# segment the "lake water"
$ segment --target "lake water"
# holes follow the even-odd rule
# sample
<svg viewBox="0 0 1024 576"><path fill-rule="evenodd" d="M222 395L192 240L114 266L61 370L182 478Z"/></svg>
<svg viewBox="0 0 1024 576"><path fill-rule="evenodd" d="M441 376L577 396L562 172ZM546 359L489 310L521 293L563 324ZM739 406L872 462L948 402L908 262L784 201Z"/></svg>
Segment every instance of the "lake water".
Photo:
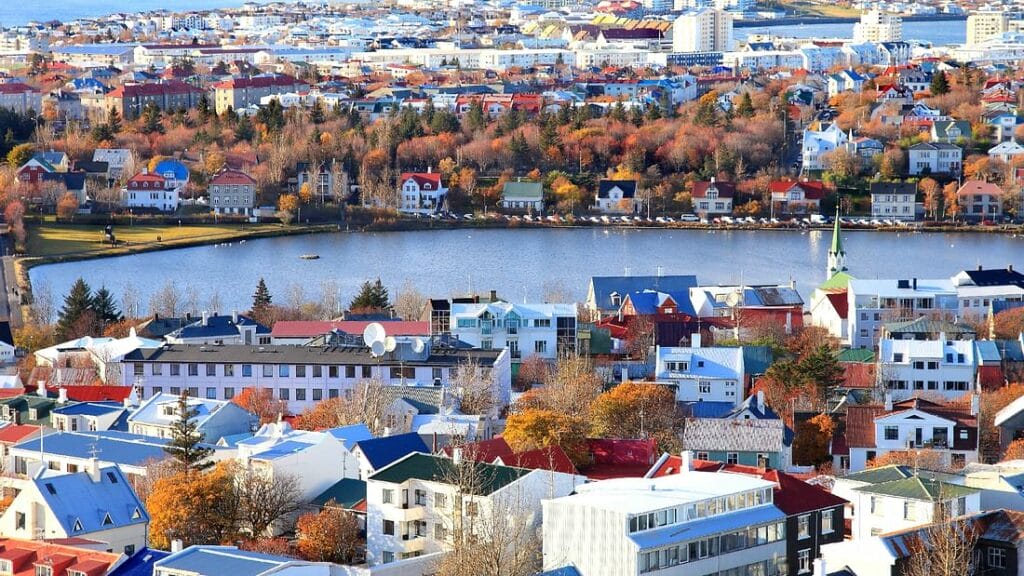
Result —
<svg viewBox="0 0 1024 576"><path fill-rule="evenodd" d="M258 278L264 277L277 302L284 302L289 288L299 283L308 299L316 298L325 279L337 282L343 304L349 302L363 280L379 277L394 292L407 280L413 280L422 294L437 297L495 288L505 299L539 301L552 286L561 288L577 300L584 300L590 276L623 274L627 267L633 275L654 274L659 265L665 274L695 274L701 283L783 283L792 280L807 303L812 289L824 280L830 232L579 229L502 229L367 233L341 233L261 239L224 246L206 246L44 266L31 269L32 285L49 289L56 296L64 295L79 276L94 288L104 285L119 295L127 282L139 293L144 312L150 296L172 278L180 292L190 285L198 291L204 307L210 294L218 295L223 311L248 309ZM989 234L935 234L853 231L843 234L850 273L862 278L948 277L965 268L1014 265L1024 270L1021 254L1024 238ZM305 253L320 254L320 260L299 259Z"/></svg>
<svg viewBox="0 0 1024 576"><path fill-rule="evenodd" d="M7 26L24 24L30 21L44 21L55 20L68 21L80 18L101 16L118 12L133 13L164 9L169 11L208 10L229 7L240 7L246 0L137 0L125 1L121 0L108 3L98 2L94 0L27 0L17 1L5 1L0 9L0 25ZM258 3L266 3L266 0L254 0Z"/></svg>
<svg viewBox="0 0 1024 576"><path fill-rule="evenodd" d="M835 24L818 24L746 27L733 29L736 41L746 39L749 34L771 34L775 36L801 38L853 38L853 23L839 23ZM903 23L902 34L904 39L930 42L936 45L962 44L966 42L966 20L953 20L951 21L916 21Z"/></svg>

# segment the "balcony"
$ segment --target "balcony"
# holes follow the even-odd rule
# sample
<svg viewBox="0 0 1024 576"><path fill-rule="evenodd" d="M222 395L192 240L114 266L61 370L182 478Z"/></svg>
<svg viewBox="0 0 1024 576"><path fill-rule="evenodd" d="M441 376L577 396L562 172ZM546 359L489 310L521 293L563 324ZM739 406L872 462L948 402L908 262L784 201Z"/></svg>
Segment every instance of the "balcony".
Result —
<svg viewBox="0 0 1024 576"><path fill-rule="evenodd" d="M403 552L415 552L424 550L427 538L423 534L409 533L401 535L398 539Z"/></svg>
<svg viewBox="0 0 1024 576"><path fill-rule="evenodd" d="M388 519L403 522L418 520L422 520L425 516L425 506L416 505L408 504L396 505L391 507L386 511L385 516Z"/></svg>

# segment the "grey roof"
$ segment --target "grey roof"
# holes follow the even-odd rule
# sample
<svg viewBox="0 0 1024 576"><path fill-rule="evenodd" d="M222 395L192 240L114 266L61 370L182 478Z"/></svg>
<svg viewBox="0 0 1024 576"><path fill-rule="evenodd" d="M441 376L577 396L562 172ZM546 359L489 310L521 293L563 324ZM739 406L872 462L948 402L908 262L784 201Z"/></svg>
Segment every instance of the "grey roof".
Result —
<svg viewBox="0 0 1024 576"><path fill-rule="evenodd" d="M543 186L541 182L505 182L503 189L503 198L507 200L517 199L515 200L540 201L543 199Z"/></svg>
<svg viewBox="0 0 1024 576"><path fill-rule="evenodd" d="M734 420L706 418L696 418L686 420L682 436L682 444L687 450L700 451L777 452L782 450L784 437L784 423L780 420Z"/></svg>
<svg viewBox="0 0 1024 576"><path fill-rule="evenodd" d="M609 198L610 191L615 188L619 188L622 192L622 198L634 198L637 187L637 182L632 180L600 180L598 190L598 198Z"/></svg>
<svg viewBox="0 0 1024 576"><path fill-rule="evenodd" d="M124 356L124 362L205 363L320 365L378 365L385 366L418 365L452 366L468 360L477 362L482 366L492 366L503 350L461 349L446 349L432 348L430 355L422 360L402 360L391 355L374 358L367 347L322 347L279 345L251 346L243 345L209 345L169 344L155 349L138 349Z"/></svg>
<svg viewBox="0 0 1024 576"><path fill-rule="evenodd" d="M874 195L879 194L907 194L916 195L917 191L917 186L913 183L885 182L877 182L870 185L870 194Z"/></svg>
<svg viewBox="0 0 1024 576"><path fill-rule="evenodd" d="M410 386L401 386L388 385L379 387L381 395L388 399L388 405L400 399L408 403L417 409L420 414L435 414L439 413L444 401L444 392L442 388L438 387Z"/></svg>

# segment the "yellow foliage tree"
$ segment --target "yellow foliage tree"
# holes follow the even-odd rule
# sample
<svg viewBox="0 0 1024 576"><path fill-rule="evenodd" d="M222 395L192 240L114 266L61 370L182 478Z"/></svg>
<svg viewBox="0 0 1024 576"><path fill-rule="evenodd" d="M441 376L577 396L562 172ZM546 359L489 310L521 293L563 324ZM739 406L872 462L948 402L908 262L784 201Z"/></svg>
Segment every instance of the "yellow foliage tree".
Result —
<svg viewBox="0 0 1024 576"><path fill-rule="evenodd" d="M571 416L545 409L529 409L509 415L503 436L512 449L517 452L531 450L556 445L562 448L575 465L582 466L588 462L589 456L586 441L587 424L584 418Z"/></svg>
<svg viewBox="0 0 1024 576"><path fill-rule="evenodd" d="M228 466L219 465L208 472L179 472L156 481L146 501L146 507L150 515L150 545L162 549L169 549L171 539L181 539L186 546L194 544L218 544L234 536L239 505L234 500L233 477Z"/></svg>
<svg viewBox="0 0 1024 576"><path fill-rule="evenodd" d="M299 200L304 204L308 204L312 199L313 195L311 186L308 181L303 183L299 190L298 195ZM280 209L285 210L285 207Z"/></svg>
<svg viewBox="0 0 1024 576"><path fill-rule="evenodd" d="M661 451L674 452L679 448L678 433L679 420L676 416L676 402L675 395L669 388L657 384L633 382L625 382L598 396L591 407L591 431L595 436L615 438L657 438Z"/></svg>
<svg viewBox="0 0 1024 576"><path fill-rule="evenodd" d="M299 207L299 198L294 194L282 194L278 200L278 209L287 212L295 212Z"/></svg>

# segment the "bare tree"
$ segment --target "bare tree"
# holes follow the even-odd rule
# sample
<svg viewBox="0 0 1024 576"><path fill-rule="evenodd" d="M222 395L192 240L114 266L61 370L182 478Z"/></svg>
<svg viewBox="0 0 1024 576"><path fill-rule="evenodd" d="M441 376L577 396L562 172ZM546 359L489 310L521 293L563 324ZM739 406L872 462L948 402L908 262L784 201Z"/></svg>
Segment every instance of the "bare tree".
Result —
<svg viewBox="0 0 1024 576"><path fill-rule="evenodd" d="M396 294L393 307L396 314L404 320L418 320L424 309L427 303L425 296L418 290L413 282L407 279L402 285Z"/></svg>
<svg viewBox="0 0 1024 576"><path fill-rule="evenodd" d="M138 318L140 310L140 299L138 291L130 281L126 280L122 287L121 294L122 311L126 318Z"/></svg>
<svg viewBox="0 0 1024 576"><path fill-rule="evenodd" d="M184 311L196 315L200 312L200 299L199 292L196 286L190 283L185 287L184 298ZM214 314L220 312L217 310L209 310L210 314Z"/></svg>
<svg viewBox="0 0 1024 576"><path fill-rule="evenodd" d="M339 284L334 280L323 280L320 285L320 302L321 314L323 319L330 319L336 317L341 311L341 304L339 296Z"/></svg>
<svg viewBox="0 0 1024 576"><path fill-rule="evenodd" d="M496 381L491 371L483 369L478 363L467 360L456 367L452 372L449 378L449 388L458 402L461 411L466 414L492 416L496 416L502 402Z"/></svg>
<svg viewBox="0 0 1024 576"><path fill-rule="evenodd" d="M284 520L300 510L302 505L298 477L287 473L271 473L246 467L238 466L234 471L235 488L240 506L242 529L254 537L269 535L272 525L280 520Z"/></svg>
<svg viewBox="0 0 1024 576"><path fill-rule="evenodd" d="M213 311L221 311L223 306L222 301L218 292L214 291L207 296L207 309Z"/></svg>
<svg viewBox="0 0 1024 576"><path fill-rule="evenodd" d="M588 414L592 403L602 391L602 382L588 359L571 353L559 359L553 371L540 392L544 404L551 409L562 414L578 417Z"/></svg>
<svg viewBox="0 0 1024 576"><path fill-rule="evenodd" d="M55 303L53 294L50 285L45 282L41 281L34 284L32 291L32 304L31 308L33 320L37 323L45 325L53 322L55 311Z"/></svg>
<svg viewBox="0 0 1024 576"><path fill-rule="evenodd" d="M149 301L149 310L151 314L158 314L165 317L176 317L181 310L180 305L180 297L176 285L173 280L168 280L159 290L152 295Z"/></svg>
<svg viewBox="0 0 1024 576"><path fill-rule="evenodd" d="M937 505L933 523L910 535L905 538L909 554L906 558L901 571L902 576L972 576L979 571L974 552L978 537L978 531L971 517L953 517L947 505Z"/></svg>
<svg viewBox="0 0 1024 576"><path fill-rule="evenodd" d="M543 285L543 300L547 303L572 303L572 298L571 293L562 281L558 280L547 280Z"/></svg>
<svg viewBox="0 0 1024 576"><path fill-rule="evenodd" d="M305 302L305 296L304 289L299 282L292 282L288 287L286 291L286 304L288 308L296 311L300 310Z"/></svg>

